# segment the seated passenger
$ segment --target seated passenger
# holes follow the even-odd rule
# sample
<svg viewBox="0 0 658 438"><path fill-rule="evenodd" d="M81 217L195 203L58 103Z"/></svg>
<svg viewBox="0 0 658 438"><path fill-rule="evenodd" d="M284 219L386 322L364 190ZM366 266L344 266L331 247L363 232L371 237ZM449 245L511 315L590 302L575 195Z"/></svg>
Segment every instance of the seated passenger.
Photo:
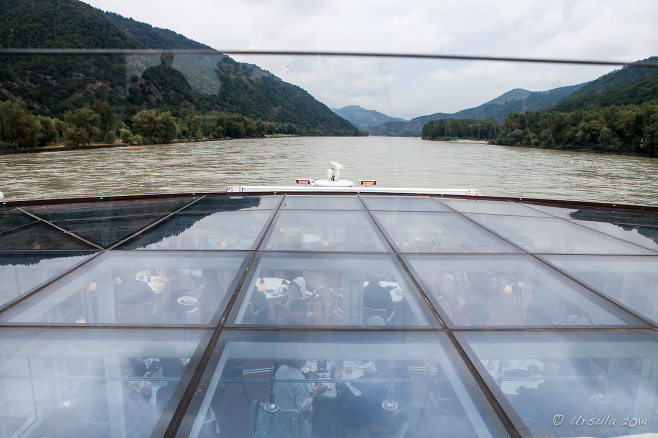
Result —
<svg viewBox="0 0 658 438"><path fill-rule="evenodd" d="M278 403L283 414L279 413L279 430L276 432L278 437L298 436L297 433L301 431L301 438L311 438L311 420L310 416L315 398L326 390L326 386L318 386L315 391L311 394L308 382L305 382L306 377L300 369L306 365L306 360L291 360L286 364L283 365L276 371L274 388L276 404ZM288 415L292 421L281 421L281 415ZM283 380L290 380L287 382L276 382L276 379ZM296 432L291 429L295 428Z"/></svg>
<svg viewBox="0 0 658 438"><path fill-rule="evenodd" d="M388 398L390 388L392 391L392 398L397 402L399 407L403 407L411 403L413 395L413 383L406 379L411 379L407 364L394 361L376 361L377 372L372 373L364 373L363 377L349 382L362 393L357 396L344 382L337 382L336 387L340 399L345 405L348 424L353 426L364 422L370 425L379 427L389 430L395 430L403 419L398 410L394 411L387 411L382 406L382 402ZM371 380L380 380L373 382L368 382Z"/></svg>
<svg viewBox="0 0 658 438"><path fill-rule="evenodd" d="M387 317L391 315L394 309L393 301L389 291L395 288L395 286L388 286L384 287L380 286L380 275L372 271L369 275L369 283L364 287L363 306L374 309L385 309L387 312Z"/></svg>
<svg viewBox="0 0 658 438"><path fill-rule="evenodd" d="M292 301L296 299L300 299L304 298L305 293L306 289L305 284L305 280L301 272L294 272L289 275L289 280L287 283L287 290L288 296L285 305L289 306Z"/></svg>
<svg viewBox="0 0 658 438"><path fill-rule="evenodd" d="M153 302L155 295L149 286L147 282L137 280L133 269L123 269L119 277L114 279L114 296L116 304L137 304Z"/></svg>
<svg viewBox="0 0 658 438"><path fill-rule="evenodd" d="M306 304L303 300L299 299L294 299L290 304L288 313L281 321L281 325L304 325L308 312L308 308Z"/></svg>

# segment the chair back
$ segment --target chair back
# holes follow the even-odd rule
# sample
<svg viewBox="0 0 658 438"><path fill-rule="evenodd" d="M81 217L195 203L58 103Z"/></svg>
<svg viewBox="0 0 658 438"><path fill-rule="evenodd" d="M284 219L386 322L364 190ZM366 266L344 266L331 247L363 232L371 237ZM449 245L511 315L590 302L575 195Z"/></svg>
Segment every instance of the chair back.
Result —
<svg viewBox="0 0 658 438"><path fill-rule="evenodd" d="M117 304L116 319L118 323L141 322L152 322L153 316L153 303L149 302L134 304Z"/></svg>
<svg viewBox="0 0 658 438"><path fill-rule="evenodd" d="M289 307L284 305L280 303L276 303L274 307L275 313L275 322L280 323L282 319L286 317L288 315L289 311Z"/></svg>
<svg viewBox="0 0 658 438"><path fill-rule="evenodd" d="M250 302L248 302L243 315L242 322L245 323L253 323L255 319L253 307L253 304Z"/></svg>
<svg viewBox="0 0 658 438"><path fill-rule="evenodd" d="M340 321L344 320L343 319L343 296L337 293L330 289L329 288L330 294L330 299L332 304L332 308L331 321L335 318Z"/></svg>

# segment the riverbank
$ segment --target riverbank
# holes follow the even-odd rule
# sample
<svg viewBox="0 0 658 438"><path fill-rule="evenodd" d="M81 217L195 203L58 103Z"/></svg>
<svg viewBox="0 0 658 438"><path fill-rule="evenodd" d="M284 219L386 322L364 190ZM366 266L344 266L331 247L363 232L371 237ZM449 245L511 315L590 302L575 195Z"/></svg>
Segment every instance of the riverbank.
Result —
<svg viewBox="0 0 658 438"><path fill-rule="evenodd" d="M220 141L235 140L232 138L218 138L214 139L209 139L193 140L181 139L166 143L152 143L128 144L117 142L112 144L104 143L95 143L88 145L69 145L61 144L30 148L17 148L14 146L4 146L0 145L0 155L12 155L38 153L57 152L102 149L141 146L165 145L183 143L203 143L213 141ZM296 137L298 135L282 134L276 135L268 135L264 137L252 137L255 138L273 138Z"/></svg>

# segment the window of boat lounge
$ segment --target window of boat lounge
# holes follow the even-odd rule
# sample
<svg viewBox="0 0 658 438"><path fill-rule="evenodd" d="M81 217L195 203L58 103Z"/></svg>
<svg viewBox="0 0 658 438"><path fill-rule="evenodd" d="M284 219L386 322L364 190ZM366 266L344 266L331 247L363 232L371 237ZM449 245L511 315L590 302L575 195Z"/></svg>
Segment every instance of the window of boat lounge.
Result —
<svg viewBox="0 0 658 438"><path fill-rule="evenodd" d="M327 326L428 326L435 319L429 315L418 291L393 256L384 254L347 254L271 253L261 253L253 263L253 268L242 287L239 299L228 321L238 324ZM303 302L306 310L299 318L291 318L295 299Z"/></svg>
<svg viewBox="0 0 658 438"><path fill-rule="evenodd" d="M374 215L395 244L398 252L437 253L505 253L518 252L519 250L465 218L457 214L451 213L407 212L376 211Z"/></svg>
<svg viewBox="0 0 658 438"><path fill-rule="evenodd" d="M32 290L87 259L93 253L68 252L46 252L36 251L28 254L0 253L0 308L21 295Z"/></svg>
<svg viewBox="0 0 658 438"><path fill-rule="evenodd" d="M658 256L619 257L613 256L596 257L592 256L544 256L544 259L592 287L602 294L617 301L654 322L658 324Z"/></svg>
<svg viewBox="0 0 658 438"><path fill-rule="evenodd" d="M449 430L450 437L474 437L507 436L471 378L444 335L437 333L409 333L405 334L325 332L231 332L222 334L223 352L214 355L200 384L206 391L198 393L192 401L177 436L203 436L204 429L214 427L214 418L222 427L222 433L232 437L271 436L339 437L350 436L435 436L438 430ZM271 400L278 405L275 412L267 412L263 404ZM311 409L311 396L316 400Z"/></svg>
<svg viewBox="0 0 658 438"><path fill-rule="evenodd" d="M471 332L457 335L488 385L519 431L528 430L527 436L583 436L614 437L654 432L658 432L658 375L656 367L658 356L658 345L655 333L639 331L631 333L598 331L594 332L509 333Z"/></svg>
<svg viewBox="0 0 658 438"><path fill-rule="evenodd" d="M264 250L288 250L352 252L390 252L390 250L367 213L362 211L318 211L294 210L280 210L263 245Z"/></svg>
<svg viewBox="0 0 658 438"><path fill-rule="evenodd" d="M254 249L260 240L265 225L272 215L272 210L249 210L245 211L201 212L178 212L140 236L122 245L120 249L171 250L247 250Z"/></svg>
<svg viewBox="0 0 658 438"><path fill-rule="evenodd" d="M198 359L192 359L198 348L205 348L210 337L203 331L159 330L144 331L121 329L109 331L105 329L87 329L83 330L30 328L1 328L0 336L0 432L3 437L31 436L106 437L150 436L160 420L165 425L170 422L173 409L179 402L192 370L198 365Z"/></svg>
<svg viewBox="0 0 658 438"><path fill-rule="evenodd" d="M95 323L152 324L208 324L224 309L230 296L229 291L245 259L244 253L228 252L138 252L114 251L103 254L71 275L64 277L37 294L23 301L2 315L1 320L15 322L41 322L74 324Z"/></svg>
<svg viewBox="0 0 658 438"><path fill-rule="evenodd" d="M415 271L418 279L438 304L438 308L456 326L594 326L638 326L642 323L600 297L557 272L549 269L529 256L521 255L409 255L404 257Z"/></svg>
<svg viewBox="0 0 658 438"><path fill-rule="evenodd" d="M465 213L468 217L497 233L526 250L535 253L568 254L654 254L646 249L603 234L582 226L561 219L551 218L509 216Z"/></svg>

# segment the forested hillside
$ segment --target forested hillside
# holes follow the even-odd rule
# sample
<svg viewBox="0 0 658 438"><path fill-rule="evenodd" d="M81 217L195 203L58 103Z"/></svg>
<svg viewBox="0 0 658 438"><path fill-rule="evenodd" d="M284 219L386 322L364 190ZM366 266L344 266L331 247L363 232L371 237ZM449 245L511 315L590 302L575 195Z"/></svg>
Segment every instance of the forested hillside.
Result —
<svg viewBox="0 0 658 438"><path fill-rule="evenodd" d="M0 112L0 141L7 144L35 145L56 141L87 143L120 136L140 140L140 136L131 131L135 116L144 111L154 111L175 118L174 135L146 136L151 139L193 138L227 136L229 132L237 136L248 136L279 132L306 135L357 135L358 130L300 88L282 81L271 74L252 65L239 63L224 55L171 55L167 49L209 49L204 45L190 40L179 34L98 10L77 0L0 0L0 47L11 48L142 49L162 49L162 55L72 55L64 54L42 55L0 55L0 103L5 103ZM105 120L101 125L97 118L88 113L87 121L96 129L87 129L87 135L72 135L83 128L70 126L78 115L89 110ZM10 129L11 120L28 119L23 130ZM231 123L243 124L232 130ZM23 132L24 138L17 138L17 132ZM26 134L36 130L41 134Z"/></svg>
<svg viewBox="0 0 658 438"><path fill-rule="evenodd" d="M571 111L585 108L590 105L603 106L635 104L639 105L645 102L658 99L658 67L645 65L650 62L658 63L658 57L651 57L607 74L585 85L581 89L566 97L550 109L554 111Z"/></svg>

